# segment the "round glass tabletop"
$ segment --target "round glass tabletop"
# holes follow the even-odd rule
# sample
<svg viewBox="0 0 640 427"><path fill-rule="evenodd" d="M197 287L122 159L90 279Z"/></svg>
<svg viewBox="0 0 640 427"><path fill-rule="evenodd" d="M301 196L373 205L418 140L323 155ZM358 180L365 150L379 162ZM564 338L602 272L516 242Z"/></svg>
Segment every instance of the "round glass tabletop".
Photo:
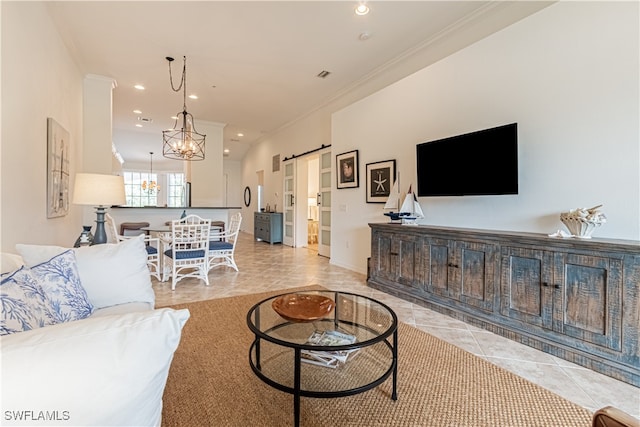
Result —
<svg viewBox="0 0 640 427"><path fill-rule="evenodd" d="M309 291L275 296L264 300L252 307L247 316L247 323L252 332L262 339L287 347L296 348L321 350L325 347L330 350L345 349L364 346L386 339L397 329L397 316L389 307L380 302L365 296L337 291ZM341 340L332 340L326 339L320 342L309 342L312 335L325 332L335 332L355 337L352 343L346 343ZM315 303L319 306L314 311L309 305ZM326 311L329 306L333 306L332 310Z"/></svg>

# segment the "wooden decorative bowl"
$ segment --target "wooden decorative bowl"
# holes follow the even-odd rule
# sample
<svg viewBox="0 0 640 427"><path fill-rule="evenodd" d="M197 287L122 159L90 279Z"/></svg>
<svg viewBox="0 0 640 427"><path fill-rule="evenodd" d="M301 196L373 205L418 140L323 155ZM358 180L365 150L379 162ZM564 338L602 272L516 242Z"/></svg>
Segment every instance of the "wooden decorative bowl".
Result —
<svg viewBox="0 0 640 427"><path fill-rule="evenodd" d="M283 295L275 299L272 303L273 309L283 318L289 321L296 322L311 322L322 318L329 314L334 309L335 305L334 301L327 297L313 294L297 294L296 293Z"/></svg>

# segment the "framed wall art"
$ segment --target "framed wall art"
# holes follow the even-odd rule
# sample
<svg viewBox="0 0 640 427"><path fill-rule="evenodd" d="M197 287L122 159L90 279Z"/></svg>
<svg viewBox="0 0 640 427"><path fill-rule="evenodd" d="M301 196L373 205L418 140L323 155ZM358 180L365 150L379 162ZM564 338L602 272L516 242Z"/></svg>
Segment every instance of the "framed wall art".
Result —
<svg viewBox="0 0 640 427"><path fill-rule="evenodd" d="M386 203L395 179L396 160L387 160L384 161L366 164L366 203Z"/></svg>
<svg viewBox="0 0 640 427"><path fill-rule="evenodd" d="M359 187L358 150L348 152L336 155L336 165L337 187L338 189L351 188L355 188Z"/></svg>
<svg viewBox="0 0 640 427"><path fill-rule="evenodd" d="M69 208L69 192L70 136L69 132L52 118L47 118L47 218L53 218L67 215Z"/></svg>

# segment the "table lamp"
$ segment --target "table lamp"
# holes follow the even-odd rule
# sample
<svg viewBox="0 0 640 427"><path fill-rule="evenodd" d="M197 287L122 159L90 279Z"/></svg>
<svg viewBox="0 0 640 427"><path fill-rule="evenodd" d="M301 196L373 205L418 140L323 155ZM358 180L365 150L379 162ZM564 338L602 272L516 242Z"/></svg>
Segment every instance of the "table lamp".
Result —
<svg viewBox="0 0 640 427"><path fill-rule="evenodd" d="M93 244L102 244L107 242L107 237L104 225L105 221L105 208L112 205L122 205L126 203L124 181L122 176L109 175L85 173L77 173L75 179L75 183L72 203L82 205L90 205L96 207L97 223Z"/></svg>

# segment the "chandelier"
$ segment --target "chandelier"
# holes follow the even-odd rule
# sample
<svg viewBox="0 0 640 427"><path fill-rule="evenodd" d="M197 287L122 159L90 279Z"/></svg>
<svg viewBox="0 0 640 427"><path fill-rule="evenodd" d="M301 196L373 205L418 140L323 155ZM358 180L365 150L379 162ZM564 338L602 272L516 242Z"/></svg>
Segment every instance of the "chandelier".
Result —
<svg viewBox="0 0 640 427"><path fill-rule="evenodd" d="M152 157L154 153L150 151L150 172L149 177L150 181L144 180L141 185L143 191L150 195L152 195L160 191L160 187L155 180L152 180L153 174Z"/></svg>
<svg viewBox="0 0 640 427"><path fill-rule="evenodd" d="M163 131L163 156L171 159L192 161L199 160L204 160L205 154L205 140L206 136L197 132L194 125L193 116L186 111L186 56L182 58L184 62L181 81L177 89L174 87L171 69L171 64L174 58L170 57L165 57L169 63L169 72L172 91L177 92L183 89L183 111L177 114L173 129ZM179 121L181 127L178 131L178 125Z"/></svg>

